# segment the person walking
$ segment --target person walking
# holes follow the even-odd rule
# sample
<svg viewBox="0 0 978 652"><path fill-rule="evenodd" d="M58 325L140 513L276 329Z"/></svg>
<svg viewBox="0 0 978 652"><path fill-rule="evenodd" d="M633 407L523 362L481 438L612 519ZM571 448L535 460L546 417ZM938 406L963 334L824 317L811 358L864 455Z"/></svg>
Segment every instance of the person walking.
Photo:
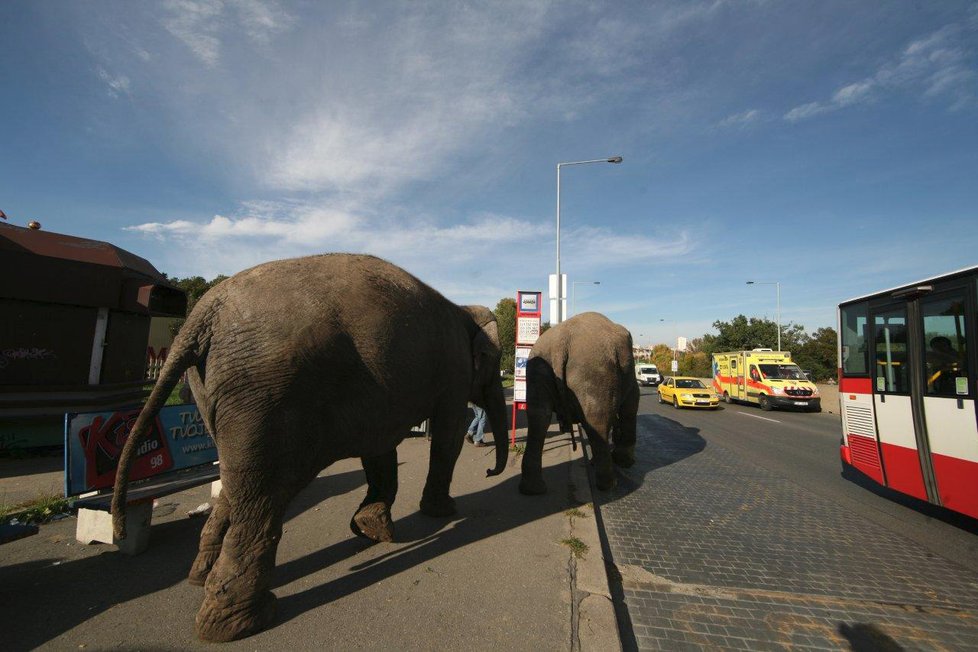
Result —
<svg viewBox="0 0 978 652"><path fill-rule="evenodd" d="M477 447L483 447L487 446L484 440L484 432L486 421L486 411L476 405L470 404L474 412L474 417L467 429L467 433L465 437L468 442L472 443Z"/></svg>

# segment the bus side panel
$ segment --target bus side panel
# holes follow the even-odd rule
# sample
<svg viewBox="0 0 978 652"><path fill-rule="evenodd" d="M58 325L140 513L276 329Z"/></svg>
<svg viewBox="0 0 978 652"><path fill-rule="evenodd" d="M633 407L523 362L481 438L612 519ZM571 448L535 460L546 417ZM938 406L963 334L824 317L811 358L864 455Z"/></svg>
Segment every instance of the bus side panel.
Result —
<svg viewBox="0 0 978 652"><path fill-rule="evenodd" d="M978 463L942 455L932 454L933 463L935 474L939 479L939 490L942 502L945 507L967 515L973 518L978 518Z"/></svg>
<svg viewBox="0 0 978 652"><path fill-rule="evenodd" d="M933 467L941 502L946 507L978 518L978 428L976 424L973 400L967 397L959 399L940 397L924 397L924 406Z"/></svg>
<svg viewBox="0 0 978 652"><path fill-rule="evenodd" d="M887 486L895 490L926 501L927 497L916 441L911 400L909 396L886 395L884 403L879 395L875 395L874 406L883 464Z"/></svg>

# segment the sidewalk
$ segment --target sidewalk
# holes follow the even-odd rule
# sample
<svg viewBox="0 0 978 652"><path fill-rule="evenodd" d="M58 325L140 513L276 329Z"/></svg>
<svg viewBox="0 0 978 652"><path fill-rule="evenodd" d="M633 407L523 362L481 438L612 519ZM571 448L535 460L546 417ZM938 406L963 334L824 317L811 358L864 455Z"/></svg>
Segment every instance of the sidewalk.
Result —
<svg viewBox="0 0 978 652"><path fill-rule="evenodd" d="M465 445L456 467L452 489L459 511L453 518L431 519L417 510L428 466L428 445L423 437L408 438L399 447L399 494L394 507L395 543L377 545L352 536L347 523L366 490L359 462L347 459L327 469L293 502L279 547L274 590L279 599L276 624L256 636L226 645L224 649L572 650L620 650L581 446L573 452L569 436L557 434L555 425L544 449L544 473L550 491L545 496L527 497L518 492L520 456L513 452L504 474L487 479L484 472L493 465L494 449ZM0 547L0 628L5 649L192 649L206 647L194 638L193 622L204 591L185 582L204 520L187 518L187 512L210 500L207 486L161 499L155 510L149 551L131 558L108 545L83 546L74 540L75 518L42 525L40 534ZM19 485L51 482L52 469L18 478ZM577 538L588 550L576 559L568 542ZM526 430L517 430L517 443L521 445Z"/></svg>

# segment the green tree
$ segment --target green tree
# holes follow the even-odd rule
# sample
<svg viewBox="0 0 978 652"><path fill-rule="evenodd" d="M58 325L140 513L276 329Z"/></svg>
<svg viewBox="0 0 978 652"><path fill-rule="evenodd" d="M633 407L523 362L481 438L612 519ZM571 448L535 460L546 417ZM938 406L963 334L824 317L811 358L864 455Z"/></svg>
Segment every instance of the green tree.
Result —
<svg viewBox="0 0 978 652"><path fill-rule="evenodd" d="M659 343L653 346L651 353L651 362L656 365L661 375L670 375L671 363L673 357L673 350L666 344Z"/></svg>
<svg viewBox="0 0 978 652"><path fill-rule="evenodd" d="M169 282L184 290L187 294L187 314L189 315L193 308L199 300L207 291L228 278L226 275L219 275L209 282L199 276L189 277L184 279L174 278L168 278ZM173 322L170 326L171 335L175 337L184 323L184 318Z"/></svg>
<svg viewBox="0 0 978 652"><path fill-rule="evenodd" d="M501 370L508 373L513 373L515 362L516 316L516 303L515 299L508 297L500 300L494 310L502 352L500 363Z"/></svg>
<svg viewBox="0 0 978 652"><path fill-rule="evenodd" d="M702 351L695 351L682 354L679 359L679 375L701 378L712 378L712 356Z"/></svg>
<svg viewBox="0 0 978 652"><path fill-rule="evenodd" d="M767 319L749 318L741 314L727 322L716 320L712 326L717 329L719 335L706 334L700 339L702 350L710 354L727 351L748 350L756 348L777 348L778 331L776 322ZM796 351L807 338L803 326L789 323L781 326L782 351Z"/></svg>
<svg viewBox="0 0 978 652"><path fill-rule="evenodd" d="M817 329L796 351L792 351L792 359L803 369L811 371L816 381L824 381L837 375L837 334L834 328L826 327Z"/></svg>

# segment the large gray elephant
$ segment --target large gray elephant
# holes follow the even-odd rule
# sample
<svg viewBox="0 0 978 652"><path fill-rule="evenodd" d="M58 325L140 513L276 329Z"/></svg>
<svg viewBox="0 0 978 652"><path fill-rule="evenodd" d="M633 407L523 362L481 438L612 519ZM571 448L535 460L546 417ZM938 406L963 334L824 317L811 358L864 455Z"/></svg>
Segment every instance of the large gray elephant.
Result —
<svg viewBox="0 0 978 652"><path fill-rule="evenodd" d="M395 448L413 426L430 417L430 465L419 509L429 516L447 516L456 511L449 491L454 467L463 444L468 401L485 408L496 445L494 476L503 470L507 462L506 411L499 371L500 349L494 313L482 306L459 307L402 269L377 258L363 255L330 254L272 262L243 271L213 288L196 305L173 344L162 372L120 456L112 508L116 538L124 539L126 489L133 456L148 427L185 369L205 425L218 446L222 491L202 532L199 551L190 574L190 582L205 585L205 596L196 619L196 634L206 641L228 641L248 636L268 626L274 615L275 597L269 589L284 512L291 499L327 466L342 458L360 457L366 470L368 496L350 524L354 532L382 540L390 531L390 507L397 491Z"/></svg>
<svg viewBox="0 0 978 652"><path fill-rule="evenodd" d="M635 379L631 335L626 329L598 313L586 312L575 316L543 333L532 347L527 365L527 403L528 437L522 463L521 493L540 494L546 492L541 466L544 442L552 417L555 412L562 431L569 431L575 423L581 423L590 444L598 489L606 490L614 486L615 480L612 463L629 468L634 462L637 412L640 393Z"/></svg>

